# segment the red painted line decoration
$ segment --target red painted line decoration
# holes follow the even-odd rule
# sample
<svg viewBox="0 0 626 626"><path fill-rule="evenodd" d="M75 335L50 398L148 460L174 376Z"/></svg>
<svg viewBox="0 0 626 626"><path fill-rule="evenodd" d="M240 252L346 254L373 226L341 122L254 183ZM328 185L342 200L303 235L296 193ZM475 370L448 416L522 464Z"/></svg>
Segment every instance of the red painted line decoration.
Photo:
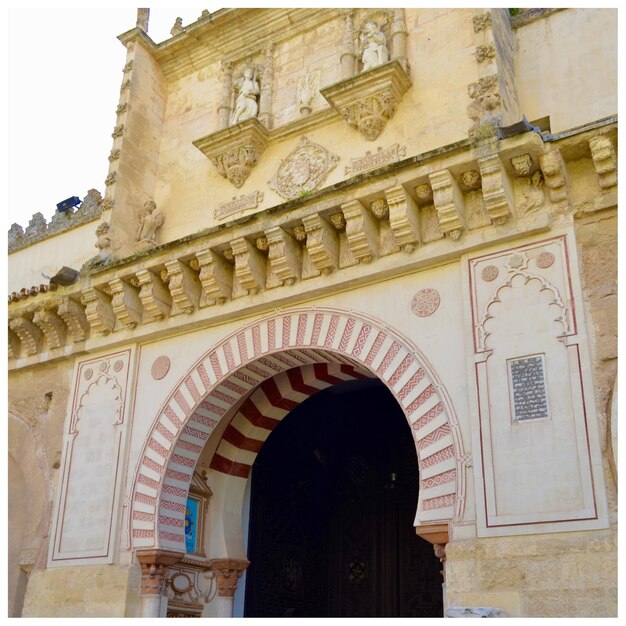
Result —
<svg viewBox="0 0 626 626"><path fill-rule="evenodd" d="M248 357L245 336L244 331L238 333L236 337L237 339L237 343L242 363L248 359Z"/></svg>
<svg viewBox="0 0 626 626"><path fill-rule="evenodd" d="M147 438L141 457L132 502L131 534L144 547L149 544L179 549L183 544L184 506L194 468L210 435L222 419L228 420L209 465L213 470L237 478L247 479L256 455L271 432L304 398L341 381L378 375L400 402L407 401L422 383L426 386L404 411L412 425L421 470L456 457L456 446L448 416L448 406L440 395L427 363L412 344L367 317L319 308L313 311L276 314L231 335L206 354L191 374L185 374L170 395ZM435 510L455 505L458 472L448 463L445 470L423 480L423 490L445 485L453 494L424 499L420 511ZM148 533L132 524L145 524L146 506L157 508L150 520L160 519L157 529ZM442 423L430 434L421 433L422 429L439 416ZM145 453L149 450L166 460L164 467ZM433 443L443 449L422 459ZM234 481L228 489L244 489L245 481ZM367 371L375 361L381 361L375 372ZM395 389L404 375L408 379L399 390ZM248 353L247 338L251 340L254 355ZM401 361L387 375L387 370L395 360ZM151 478L151 470L157 473L158 480ZM266 355L260 356L266 343ZM432 514L422 519L433 520Z"/></svg>
<svg viewBox="0 0 626 626"><path fill-rule="evenodd" d="M144 521L148 521L153 522L155 518L155 517L154 513L150 513L136 510L133 513L133 519L135 520Z"/></svg>
<svg viewBox="0 0 626 626"><path fill-rule="evenodd" d="M364 324L361 329L358 336L354 347L352 351L352 356L359 356L366 342L368 337L371 330L371 325Z"/></svg>
<svg viewBox="0 0 626 626"><path fill-rule="evenodd" d="M398 393L398 399L401 401L405 399L417 386L422 379L424 378L425 374L424 370L420 368L407 382Z"/></svg>

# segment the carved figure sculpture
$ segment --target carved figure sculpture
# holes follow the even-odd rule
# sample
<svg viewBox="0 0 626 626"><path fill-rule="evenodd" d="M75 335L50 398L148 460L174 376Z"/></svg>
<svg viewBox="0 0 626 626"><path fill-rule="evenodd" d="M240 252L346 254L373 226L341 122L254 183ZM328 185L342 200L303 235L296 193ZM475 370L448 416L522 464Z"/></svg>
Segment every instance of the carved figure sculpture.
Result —
<svg viewBox="0 0 626 626"><path fill-rule="evenodd" d="M242 77L234 81L235 90L239 92L236 100L234 110L231 116L231 126L257 116L258 112L258 103L257 98L260 93L259 83L254 76L253 68L249 67L245 69Z"/></svg>
<svg viewBox="0 0 626 626"><path fill-rule="evenodd" d="M137 242L147 243L156 245L156 232L163 224L165 219L162 213L156 212L156 205L151 199L144 204L145 210L140 217L140 221L139 228L137 232Z"/></svg>
<svg viewBox="0 0 626 626"><path fill-rule="evenodd" d="M529 180L524 180L524 185L521 190L525 200L517 207L521 215L532 211L540 207L544 203L543 182L543 176L540 170L537 170Z"/></svg>
<svg viewBox="0 0 626 626"><path fill-rule="evenodd" d="M304 115L310 114L312 110L311 104L316 92L318 88L319 76L317 73L301 76L298 82L298 104L300 113Z"/></svg>
<svg viewBox="0 0 626 626"><path fill-rule="evenodd" d="M110 228L110 224L107 222L103 222L97 227L96 232L97 240L95 246L100 252L98 256L101 261L107 261L111 255L112 239L109 234Z"/></svg>
<svg viewBox="0 0 626 626"><path fill-rule="evenodd" d="M368 21L365 25L363 31L360 36L363 67L362 71L366 71L389 61L389 53L387 48L385 36L378 26L373 21Z"/></svg>

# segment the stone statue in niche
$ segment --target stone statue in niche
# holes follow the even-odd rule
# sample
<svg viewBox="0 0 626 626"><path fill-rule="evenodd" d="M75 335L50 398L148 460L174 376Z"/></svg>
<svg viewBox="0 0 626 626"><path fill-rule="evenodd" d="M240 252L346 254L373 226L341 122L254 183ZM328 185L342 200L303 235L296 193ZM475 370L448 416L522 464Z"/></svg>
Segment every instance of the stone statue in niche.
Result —
<svg viewBox="0 0 626 626"><path fill-rule="evenodd" d="M146 245L157 245L156 238L156 232L163 224L165 219L162 213L156 211L156 205L151 199L144 204L145 211L140 215L140 221L136 239L138 243Z"/></svg>
<svg viewBox="0 0 626 626"><path fill-rule="evenodd" d="M234 81L234 87L238 94L236 98L235 105L230 121L231 125L235 125L239 123L257 116L259 108L257 99L260 93L260 89L258 81L256 80L254 71L252 67L247 67L241 77Z"/></svg>
<svg viewBox="0 0 626 626"><path fill-rule="evenodd" d="M361 46L361 58L363 65L362 71L366 71L373 68L388 62L389 58L389 54L384 33L377 24L372 21L367 21L360 36Z"/></svg>

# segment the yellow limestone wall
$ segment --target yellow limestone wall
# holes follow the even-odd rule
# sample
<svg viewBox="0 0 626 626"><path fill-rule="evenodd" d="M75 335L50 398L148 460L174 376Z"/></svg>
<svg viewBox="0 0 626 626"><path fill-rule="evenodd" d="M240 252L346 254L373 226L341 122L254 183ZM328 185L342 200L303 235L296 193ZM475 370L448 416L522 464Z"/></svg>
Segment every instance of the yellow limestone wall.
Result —
<svg viewBox="0 0 626 626"><path fill-rule="evenodd" d="M479 539L449 543L446 548L446 578L447 600L449 606L489 606L503 609L508 616L541 617L608 617L617 615L617 549L615 532L607 531L560 533L519 537Z"/></svg>

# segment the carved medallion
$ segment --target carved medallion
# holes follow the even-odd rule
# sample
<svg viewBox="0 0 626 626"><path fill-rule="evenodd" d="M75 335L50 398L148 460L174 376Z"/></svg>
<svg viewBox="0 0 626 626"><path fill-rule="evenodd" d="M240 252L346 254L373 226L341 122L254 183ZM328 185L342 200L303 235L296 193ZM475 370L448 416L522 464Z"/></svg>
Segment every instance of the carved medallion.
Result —
<svg viewBox="0 0 626 626"><path fill-rule="evenodd" d="M490 282L496 279L499 273L499 271L497 267L493 265L489 265L484 267L481 274L483 281Z"/></svg>
<svg viewBox="0 0 626 626"><path fill-rule="evenodd" d="M297 147L281 164L273 179L268 183L278 194L287 199L292 199L318 188L326 178L328 174L336 165L339 159L320 145L310 142L306 137L302 137Z"/></svg>
<svg viewBox="0 0 626 626"><path fill-rule="evenodd" d="M416 316L421 317L427 317L433 314L438 308L440 304L440 295L437 290L430 288L426 288L417 292L411 302L411 309Z"/></svg>
<svg viewBox="0 0 626 626"><path fill-rule="evenodd" d="M161 380L166 376L169 371L170 367L170 359L166 356L159 356L154 362L151 369L151 374L154 380Z"/></svg>
<svg viewBox="0 0 626 626"><path fill-rule="evenodd" d="M539 254L536 259L536 265L540 268L544 269L549 267L553 264L555 260L555 256L550 252L544 251Z"/></svg>

